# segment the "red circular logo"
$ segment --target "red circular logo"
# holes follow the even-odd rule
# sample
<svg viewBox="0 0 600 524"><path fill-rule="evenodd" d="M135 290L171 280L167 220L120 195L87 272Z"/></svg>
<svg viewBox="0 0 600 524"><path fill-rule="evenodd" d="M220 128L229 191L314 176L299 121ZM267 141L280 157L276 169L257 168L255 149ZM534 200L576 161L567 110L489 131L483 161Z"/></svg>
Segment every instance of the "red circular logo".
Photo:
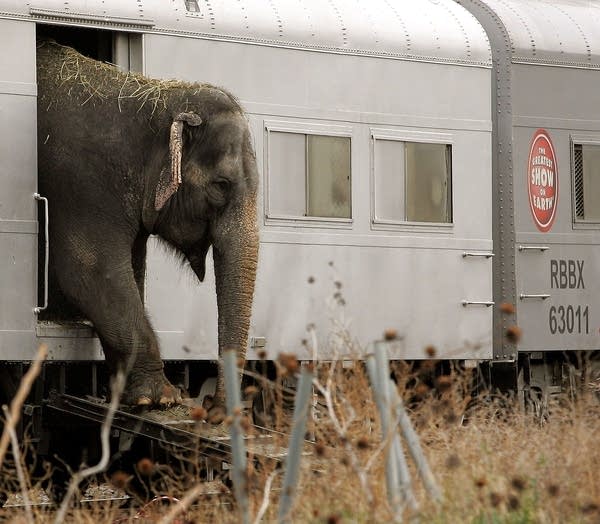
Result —
<svg viewBox="0 0 600 524"><path fill-rule="evenodd" d="M558 169L553 145L548 132L542 129L538 129L533 138L530 150L527 170L529 202L534 221L538 229L543 232L549 231L555 218L558 200Z"/></svg>

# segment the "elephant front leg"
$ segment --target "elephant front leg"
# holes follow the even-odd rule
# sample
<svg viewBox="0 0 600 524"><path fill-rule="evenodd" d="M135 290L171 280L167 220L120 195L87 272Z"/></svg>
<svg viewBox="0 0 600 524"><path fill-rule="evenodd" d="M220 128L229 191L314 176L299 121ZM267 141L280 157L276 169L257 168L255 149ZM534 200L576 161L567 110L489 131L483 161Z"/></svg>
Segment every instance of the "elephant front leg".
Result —
<svg viewBox="0 0 600 524"><path fill-rule="evenodd" d="M158 345L149 324L140 331L135 327L129 338L124 341L117 340L110 335L99 334L106 359L112 374L122 370L127 378L126 385L121 398L121 403L129 405L168 405L181 403L181 396L179 390L169 382L164 374L162 361L158 351Z"/></svg>
<svg viewBox="0 0 600 524"><path fill-rule="evenodd" d="M130 405L149 405L154 404L165 405L182 402L179 390L170 383L164 374L163 365L156 336L146 315L136 280L132 268L105 267L90 274L80 273L82 285L75 289L71 289L71 295L92 322L102 344L108 367L113 374L119 371L124 372L127 378L126 386L120 402Z"/></svg>

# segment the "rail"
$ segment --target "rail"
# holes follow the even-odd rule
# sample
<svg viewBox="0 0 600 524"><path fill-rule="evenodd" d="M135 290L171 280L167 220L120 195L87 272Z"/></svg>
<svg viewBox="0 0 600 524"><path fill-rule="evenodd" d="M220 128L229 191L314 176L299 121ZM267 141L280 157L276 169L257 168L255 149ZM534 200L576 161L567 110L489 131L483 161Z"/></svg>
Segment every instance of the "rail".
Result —
<svg viewBox="0 0 600 524"><path fill-rule="evenodd" d="M476 301L462 300L461 303L463 307L472 306L481 306L490 307L494 305L496 303L493 301Z"/></svg>
<svg viewBox="0 0 600 524"><path fill-rule="evenodd" d="M544 300L548 299L552 295L548 294L523 294L523 293L519 295L520 300L531 299L537 299Z"/></svg>
<svg viewBox="0 0 600 524"><path fill-rule="evenodd" d="M484 257L489 259L490 258L494 257L494 253L490 252L463 252L462 255L463 258L472 257Z"/></svg>
<svg viewBox="0 0 600 524"><path fill-rule="evenodd" d="M152 439L166 446L173 446L177 448L228 463L232 463L232 449L229 433L216 435L206 434L214 427L209 423L204 424L191 420L155 420L149 417L149 413L136 414L118 409L115 413L112 428ZM106 416L108 404L102 401L86 399L56 392L52 392L45 404L45 408L67 415L81 418L101 424ZM277 432L256 426L257 430L254 435L245 435L247 453L257 457L267 458L281 463L287 454L287 449L274 444L274 436ZM189 429L178 427L188 425ZM206 432L203 434L204 425Z"/></svg>
<svg viewBox="0 0 600 524"><path fill-rule="evenodd" d="M44 272L44 301L43 306L36 306L32 309L36 315L48 307L48 287L49 265L49 218L48 201L46 197L42 197L39 193L34 193L33 198L44 203L44 208L45 226L44 230L45 234L45 249Z"/></svg>
<svg viewBox="0 0 600 524"><path fill-rule="evenodd" d="M546 251L550 249L549 246L529 245L519 245L517 249L521 252L526 251L542 251L542 252Z"/></svg>

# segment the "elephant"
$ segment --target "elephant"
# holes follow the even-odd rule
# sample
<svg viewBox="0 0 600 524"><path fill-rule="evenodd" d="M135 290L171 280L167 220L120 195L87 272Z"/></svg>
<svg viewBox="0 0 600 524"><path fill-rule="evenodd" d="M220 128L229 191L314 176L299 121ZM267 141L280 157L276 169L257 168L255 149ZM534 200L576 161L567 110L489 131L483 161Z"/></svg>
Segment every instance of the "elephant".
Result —
<svg viewBox="0 0 600 524"><path fill-rule="evenodd" d="M190 266L200 282L204 280L207 251L212 247L217 294L219 355L226 349L236 349L242 362L245 357L258 259L257 195L258 173L247 117L235 97L223 89L206 84L150 79L86 57L71 48L46 40L37 42L39 193L49 201L50 276L65 301L91 321L98 336L111 374L123 370L128 375L121 402L130 405L168 405L181 402L181 392L166 379L157 339L144 307L144 282L148 236L156 235ZM223 407L224 401L223 371L219 365L214 405Z"/></svg>

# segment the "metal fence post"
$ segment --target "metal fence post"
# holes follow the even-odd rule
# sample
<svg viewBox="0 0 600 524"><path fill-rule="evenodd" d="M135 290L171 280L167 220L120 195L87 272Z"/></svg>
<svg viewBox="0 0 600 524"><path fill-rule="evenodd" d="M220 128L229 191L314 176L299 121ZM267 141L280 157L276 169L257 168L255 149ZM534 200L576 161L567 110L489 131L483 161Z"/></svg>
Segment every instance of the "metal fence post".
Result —
<svg viewBox="0 0 600 524"><path fill-rule="evenodd" d="M403 446L402 446L400 437L397 431L397 420L394 414L392 427L391 431L393 435L393 441L395 457L398 467L398 478L400 491L403 498L408 504L411 510L418 511L418 503L414 495L412 488L412 482L409 471ZM390 389L390 402L393 414L397 409L395 409L397 397L396 386L392 380L388 378L388 385Z"/></svg>
<svg viewBox="0 0 600 524"><path fill-rule="evenodd" d="M306 366L302 368L298 383L295 400L294 408L293 427L289 442L288 453L285 462L285 470L278 512L278 523L290 522L290 515L297 488L301 457L306 429L306 425L312 390L312 383L314 374L311 367Z"/></svg>
<svg viewBox="0 0 600 524"><path fill-rule="evenodd" d="M244 524L249 524L249 510L247 476L247 463L244 437L240 421L242 409L240 394L240 381L237 366L237 351L233 349L223 351L224 378L226 393L226 402L227 414L232 420L230 429L232 452L232 472L233 488L240 515L240 521Z"/></svg>
<svg viewBox="0 0 600 524"><path fill-rule="evenodd" d="M379 373L374 353L366 356L366 367L374 394L376 404L381 417L382 438L384 441L389 438L390 424L390 411L389 402L386 401L388 396L387 380L382 382L379 377ZM394 459L393 438L386 447L385 454L385 470L388 501L397 521L401 521L401 515L402 509L399 498L399 487L397 467L397 461Z"/></svg>
<svg viewBox="0 0 600 524"><path fill-rule="evenodd" d="M437 484L421 447L419 438L414 429L411 421L406 411L395 387L393 387L395 396L396 416L401 432L406 442L408 449L420 475L426 489L435 502L441 501L441 492Z"/></svg>

